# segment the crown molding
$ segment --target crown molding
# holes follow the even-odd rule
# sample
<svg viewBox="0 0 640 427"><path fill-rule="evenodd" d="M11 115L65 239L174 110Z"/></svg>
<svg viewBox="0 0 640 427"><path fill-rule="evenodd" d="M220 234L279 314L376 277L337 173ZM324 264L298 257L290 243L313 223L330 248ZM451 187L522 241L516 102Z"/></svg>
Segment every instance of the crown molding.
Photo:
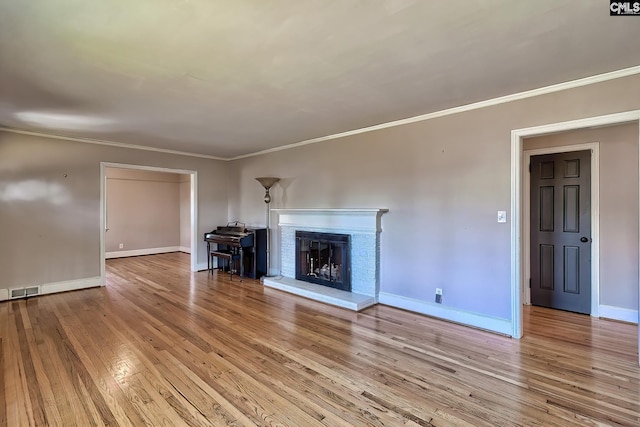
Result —
<svg viewBox="0 0 640 427"><path fill-rule="evenodd" d="M353 130L311 139L261 151L234 157L227 160L236 160L275 152L321 142L355 135L437 118L483 108L565 90L616 79L633 75L640 74L640 66L636 66L557 84L473 103L412 117Z"/></svg>
<svg viewBox="0 0 640 427"><path fill-rule="evenodd" d="M126 143L104 140L81 137L72 137L46 133L42 132L30 131L0 126L0 131L9 132L19 134L63 140L100 145L132 149L178 155L226 161L231 159L220 157L176 150L166 149Z"/></svg>

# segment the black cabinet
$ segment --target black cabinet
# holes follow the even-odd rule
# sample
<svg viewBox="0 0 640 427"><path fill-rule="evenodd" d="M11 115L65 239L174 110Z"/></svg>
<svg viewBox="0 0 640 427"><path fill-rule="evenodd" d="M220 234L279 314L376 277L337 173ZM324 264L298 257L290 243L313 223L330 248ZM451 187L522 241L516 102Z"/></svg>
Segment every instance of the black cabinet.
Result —
<svg viewBox="0 0 640 427"><path fill-rule="evenodd" d="M266 228L263 228L254 230L255 234L254 246L255 258L255 273L254 278L258 279L263 276L267 274L267 255L266 251L267 241L267 235Z"/></svg>

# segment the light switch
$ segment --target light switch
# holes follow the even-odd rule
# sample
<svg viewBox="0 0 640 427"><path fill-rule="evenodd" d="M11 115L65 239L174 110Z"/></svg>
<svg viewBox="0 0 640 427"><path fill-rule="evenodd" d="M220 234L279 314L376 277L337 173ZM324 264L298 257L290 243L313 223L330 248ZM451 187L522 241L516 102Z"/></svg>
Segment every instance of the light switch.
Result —
<svg viewBox="0 0 640 427"><path fill-rule="evenodd" d="M506 223L507 219L507 216L506 211L498 211L497 214L497 222L500 223Z"/></svg>

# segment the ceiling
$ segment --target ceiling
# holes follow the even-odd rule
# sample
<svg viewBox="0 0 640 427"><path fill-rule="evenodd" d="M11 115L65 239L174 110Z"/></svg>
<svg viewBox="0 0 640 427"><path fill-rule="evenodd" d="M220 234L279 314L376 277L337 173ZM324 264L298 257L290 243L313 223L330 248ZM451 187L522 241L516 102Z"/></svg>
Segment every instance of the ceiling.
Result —
<svg viewBox="0 0 640 427"><path fill-rule="evenodd" d="M0 4L0 126L50 134L124 143L226 158L232 158L295 143L616 70L640 65L640 17L610 17L606 0L469 0L462 2L443 0L68 0L3 0Z"/></svg>

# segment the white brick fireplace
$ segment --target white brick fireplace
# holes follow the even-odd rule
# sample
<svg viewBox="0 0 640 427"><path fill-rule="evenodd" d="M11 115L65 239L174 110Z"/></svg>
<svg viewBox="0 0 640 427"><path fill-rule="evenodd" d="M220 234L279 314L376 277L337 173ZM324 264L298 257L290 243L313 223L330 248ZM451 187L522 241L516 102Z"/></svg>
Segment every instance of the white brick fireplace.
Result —
<svg viewBox="0 0 640 427"><path fill-rule="evenodd" d="M380 285L380 245L381 217L388 209L272 209L278 216L278 225L280 248L281 276L265 278L264 285L323 302L358 311L377 303ZM351 283L352 293L306 282L295 279L295 253L296 247L295 234L296 230L329 233L346 234L350 236L351 254Z"/></svg>

